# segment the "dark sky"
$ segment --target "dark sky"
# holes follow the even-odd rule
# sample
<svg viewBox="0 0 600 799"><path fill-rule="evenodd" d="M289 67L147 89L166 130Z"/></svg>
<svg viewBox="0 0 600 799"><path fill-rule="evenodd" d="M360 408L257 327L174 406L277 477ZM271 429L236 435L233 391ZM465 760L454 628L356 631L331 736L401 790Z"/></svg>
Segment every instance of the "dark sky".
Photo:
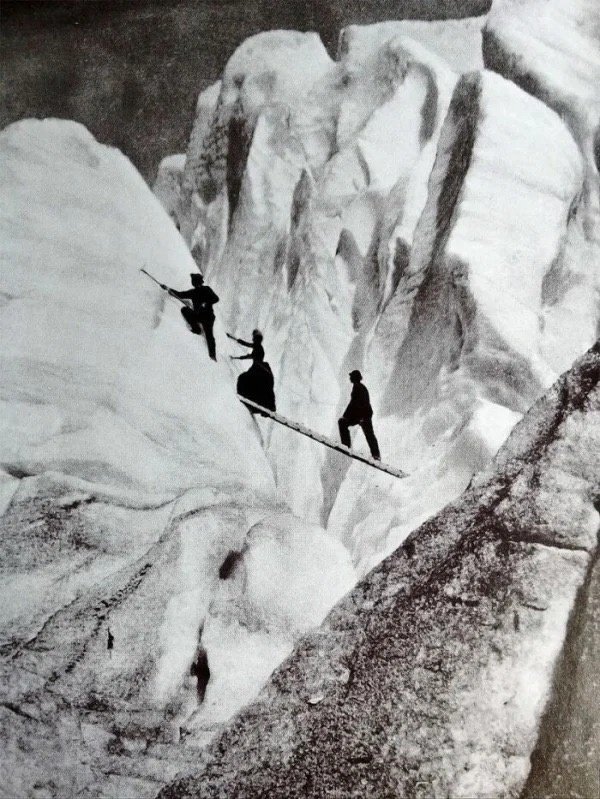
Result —
<svg viewBox="0 0 600 799"><path fill-rule="evenodd" d="M82 121L100 141L117 146L127 154L150 182L163 155L185 151L198 92L218 78L229 56L239 43L257 31L279 28L318 31L331 53L335 54L338 32L343 25L399 18L435 18L483 13L489 6L489 0L301 0L71 0L2 1L0 36L0 128L23 117L54 116Z"/></svg>

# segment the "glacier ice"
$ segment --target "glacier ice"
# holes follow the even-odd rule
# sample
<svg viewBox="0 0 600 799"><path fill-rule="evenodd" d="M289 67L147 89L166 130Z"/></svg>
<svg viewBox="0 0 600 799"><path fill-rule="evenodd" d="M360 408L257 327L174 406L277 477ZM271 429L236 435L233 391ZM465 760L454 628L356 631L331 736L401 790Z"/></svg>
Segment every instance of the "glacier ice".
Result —
<svg viewBox="0 0 600 799"><path fill-rule="evenodd" d="M0 462L2 472L1 607L3 788L8 794L70 796L84 790L98 796L154 795L157 777L176 773L187 757L194 757L200 734L211 736L210 723L197 715L199 700L190 668L199 645L206 651L213 680L206 699L213 721L225 719L257 691L300 634L321 621L331 604L354 584L354 571L347 551L319 527L294 518L278 496L257 426L235 396L235 377L226 358L223 330L216 324L220 362L209 360L203 340L188 333L175 303L139 271L142 266L169 284L183 288L197 267L177 227L128 160L117 151L100 144L79 124L57 120L26 120L0 133L0 167L3 179L2 228L2 428ZM244 580L220 579L221 568L231 551L239 551ZM175 757L171 747L183 729L189 743ZM107 650L109 629L115 646ZM254 668L239 669L246 659Z"/></svg>

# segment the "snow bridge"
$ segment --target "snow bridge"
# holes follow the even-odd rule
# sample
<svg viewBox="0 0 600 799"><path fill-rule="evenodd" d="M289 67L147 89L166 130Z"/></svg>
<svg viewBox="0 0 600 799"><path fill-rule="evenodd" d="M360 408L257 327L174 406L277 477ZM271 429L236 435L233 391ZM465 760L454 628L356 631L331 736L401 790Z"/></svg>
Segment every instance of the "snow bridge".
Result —
<svg viewBox="0 0 600 799"><path fill-rule="evenodd" d="M246 405L260 412L274 421L321 444L372 467L397 478L404 478L408 476L405 472L392 466L385 464L370 457L358 453L346 446L307 428L273 411L267 409L249 399L238 394L238 399Z"/></svg>

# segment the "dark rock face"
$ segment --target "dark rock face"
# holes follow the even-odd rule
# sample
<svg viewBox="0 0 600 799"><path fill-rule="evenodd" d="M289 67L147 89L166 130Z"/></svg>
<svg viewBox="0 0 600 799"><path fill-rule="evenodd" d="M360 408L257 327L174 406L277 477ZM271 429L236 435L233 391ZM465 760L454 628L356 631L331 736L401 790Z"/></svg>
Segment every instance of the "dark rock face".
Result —
<svg viewBox="0 0 600 799"><path fill-rule="evenodd" d="M528 777L532 752L537 752L532 779L553 755L543 737L548 723L543 712L557 702L571 719L564 741L591 741L598 728L597 719L572 719L584 701L593 717L588 687L598 682L598 659L581 661L571 693L577 703L568 707L563 692L564 670L557 669L566 633L572 651L593 654L587 636L594 623L584 602L597 594L598 507L600 502L600 344L596 344L531 410L496 457L495 463L461 498L414 532L403 546L371 572L278 669L255 703L247 707L208 749L193 776L183 777L160 792L162 799L193 796L212 797L477 797L518 796ZM550 787L590 784L554 778ZM567 749L563 747L552 767L561 771Z"/></svg>
<svg viewBox="0 0 600 799"><path fill-rule="evenodd" d="M564 797L589 797L600 795L600 773L598 767L600 760L600 675L598 665L600 661L600 563L596 554L596 560L580 596L577 608L570 625L560 668L555 679L556 690L545 714L537 747L532 756L532 768L521 799L536 799L541 796L556 799Z"/></svg>

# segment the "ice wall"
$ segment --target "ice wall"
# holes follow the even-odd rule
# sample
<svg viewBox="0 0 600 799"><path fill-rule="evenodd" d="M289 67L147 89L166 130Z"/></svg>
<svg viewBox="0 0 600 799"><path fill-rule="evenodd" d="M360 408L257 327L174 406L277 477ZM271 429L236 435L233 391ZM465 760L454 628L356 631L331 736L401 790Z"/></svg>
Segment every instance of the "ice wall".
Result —
<svg viewBox="0 0 600 799"><path fill-rule="evenodd" d="M486 66L500 73L555 110L567 125L580 149L585 167L584 185L571 210L572 221L562 257L557 262L544 287L548 308L545 319L549 335L546 356L559 370L567 368L579 352L578 343L581 329L592 341L598 336L598 309L600 305L600 278L596 269L595 280L591 279L591 266L600 263L600 193L599 160L597 146L600 121L600 7L592 0L538 2L534 0L522 3L499 0L494 3L484 29L483 54ZM568 341L578 342L569 350Z"/></svg>
<svg viewBox="0 0 600 799"><path fill-rule="evenodd" d="M394 279L393 255L386 243L401 224L403 237L409 240L425 200L427 175L435 153L435 145L457 75L438 55L405 35L407 30L419 33L419 24L395 23L368 28L350 27L340 36L339 59L333 63L314 36L275 31L252 38L231 58L209 123L203 97L194 132L187 159L183 183L193 186L189 207L199 207L198 226L189 243L203 253L200 266L223 294L224 319L234 333L247 335L256 325L263 329L282 411L327 434L334 429L340 397L340 372L358 329L371 323ZM289 433L276 429L267 431L267 450L280 487L296 513L319 521L330 498L319 474L325 465L324 453L305 441L289 441ZM460 23L475 42L480 35L481 20ZM428 38L447 45L451 36L436 29ZM235 204L231 192L234 172L236 177Z"/></svg>
<svg viewBox="0 0 600 799"><path fill-rule="evenodd" d="M342 30L336 61L326 58L313 37L280 32L253 37L231 58L210 122L205 99L196 122L204 137L195 136L186 162L196 164L190 196L202 211L194 237L203 241L203 267L223 292L226 323L238 335L260 326L275 375L279 410L322 433L337 436L336 421L349 396L348 371L361 368L373 399L384 458L412 475L401 483L368 471L279 427L265 425L265 447L279 487L298 514L321 522L349 548L363 573L396 547L410 530L461 492L495 452L522 413L595 339L598 321L598 269L593 247L589 157L573 123L561 118L560 107L517 86L510 71L499 69L508 80L482 70L481 18L434 24L394 22ZM221 163L234 158L238 189L233 209L225 165L210 197L203 187L218 141ZM243 145L234 150L220 120L232 101ZM504 17L493 12L484 27L484 55L489 62L489 39ZM366 448L360 431L355 434L355 447ZM294 57L278 60L281 47ZM303 57L312 69L297 71Z"/></svg>
<svg viewBox="0 0 600 799"><path fill-rule="evenodd" d="M369 384L374 363L373 385L380 387L379 423L384 451L411 474L407 480L384 485L379 478L363 477L353 465L342 484L329 519L329 528L347 541L350 532L353 552L393 550L420 515L421 520L467 485L473 473L484 466L520 415L554 378L553 363L544 356L549 339L544 317L553 310L544 295L544 284L562 254L570 220L570 210L583 185L583 168L576 144L556 114L511 83L485 71L463 77L457 87L440 138L426 203L417 227L412 254L395 291L374 328L362 365ZM565 341L566 352L591 344L589 331L582 327L576 340ZM558 345L552 338L553 358L559 358ZM588 268L588 286L594 279L594 268ZM377 541L377 529L388 538Z"/></svg>
<svg viewBox="0 0 600 799"><path fill-rule="evenodd" d="M227 718L256 693L299 635L319 622L333 603L355 582L349 554L320 528L295 519L278 497L257 426L235 396L235 377L224 354L224 335L217 319L218 363L209 360L203 339L189 334L176 303L139 271L142 266L168 284L184 289L197 266L174 224L130 163L117 151L99 144L81 125L57 120L26 120L0 133L2 309L0 319L1 446L0 737L3 746L1 789L11 796L152 796L167 774L174 774L211 734L214 724Z"/></svg>

